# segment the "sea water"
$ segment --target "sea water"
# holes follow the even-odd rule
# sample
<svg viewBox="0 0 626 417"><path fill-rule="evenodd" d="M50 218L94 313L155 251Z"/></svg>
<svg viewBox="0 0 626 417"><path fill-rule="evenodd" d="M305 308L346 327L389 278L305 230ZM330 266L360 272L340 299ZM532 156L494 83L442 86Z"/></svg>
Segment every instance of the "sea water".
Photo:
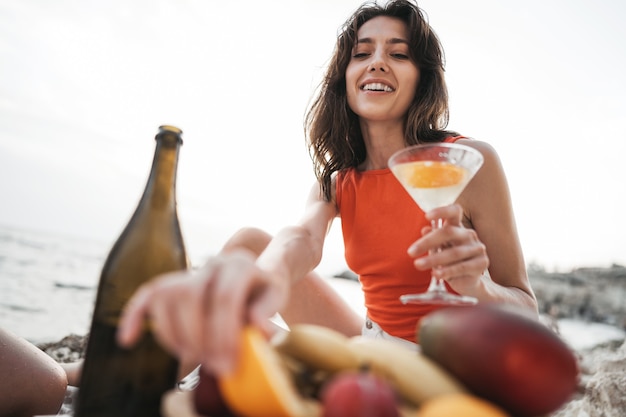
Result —
<svg viewBox="0 0 626 417"><path fill-rule="evenodd" d="M70 334L84 335L88 333L101 268L113 242L104 242L82 238L19 229L0 225L0 326L34 343L55 342ZM624 331L615 327L597 323L587 323L565 318L559 322L564 337L575 349L586 348L605 341L624 338ZM357 282L329 277L325 279L359 314L364 315L363 296ZM192 261L192 266L198 266L200 261ZM339 265L336 273L342 272Z"/></svg>
<svg viewBox="0 0 626 417"><path fill-rule="evenodd" d="M88 332L100 270L109 248L105 243L78 238L62 236L0 226L0 326L17 334L34 343L56 341L70 334L84 335Z"/></svg>

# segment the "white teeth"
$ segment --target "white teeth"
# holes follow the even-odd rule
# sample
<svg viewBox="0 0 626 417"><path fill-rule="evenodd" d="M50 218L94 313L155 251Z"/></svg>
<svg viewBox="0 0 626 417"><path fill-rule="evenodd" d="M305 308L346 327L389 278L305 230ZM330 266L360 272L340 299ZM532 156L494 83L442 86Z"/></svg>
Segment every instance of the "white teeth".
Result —
<svg viewBox="0 0 626 417"><path fill-rule="evenodd" d="M388 86L381 83L373 83L369 84L365 84L362 88L363 90L376 91L392 92L393 90L392 88Z"/></svg>

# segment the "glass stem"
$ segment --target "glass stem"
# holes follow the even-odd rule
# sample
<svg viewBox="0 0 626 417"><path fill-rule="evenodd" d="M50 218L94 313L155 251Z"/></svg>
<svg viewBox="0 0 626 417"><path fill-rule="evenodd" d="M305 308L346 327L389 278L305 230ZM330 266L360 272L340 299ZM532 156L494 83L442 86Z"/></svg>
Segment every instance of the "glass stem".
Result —
<svg viewBox="0 0 626 417"><path fill-rule="evenodd" d="M428 291L447 292L447 289L445 285L444 280L436 278L431 272L431 281L429 285ZM440 218L431 221L431 226L432 230L441 228L443 224L443 220ZM430 251L431 253L436 252L440 252L442 248L437 248ZM436 265L433 269L437 268Z"/></svg>

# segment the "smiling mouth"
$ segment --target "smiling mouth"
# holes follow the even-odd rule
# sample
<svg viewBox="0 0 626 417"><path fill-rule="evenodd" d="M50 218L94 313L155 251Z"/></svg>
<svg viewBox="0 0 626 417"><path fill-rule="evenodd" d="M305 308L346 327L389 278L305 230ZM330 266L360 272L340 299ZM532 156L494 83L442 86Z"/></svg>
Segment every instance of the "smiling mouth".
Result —
<svg viewBox="0 0 626 417"><path fill-rule="evenodd" d="M392 92L395 90L394 89L387 85L380 83L368 83L370 84L365 84L361 86L361 90L366 91L373 91L388 92Z"/></svg>

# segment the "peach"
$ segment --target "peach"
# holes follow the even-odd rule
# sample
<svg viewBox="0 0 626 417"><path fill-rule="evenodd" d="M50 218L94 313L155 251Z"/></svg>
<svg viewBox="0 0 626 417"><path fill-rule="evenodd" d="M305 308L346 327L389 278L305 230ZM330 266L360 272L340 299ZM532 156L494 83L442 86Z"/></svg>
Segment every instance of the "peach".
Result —
<svg viewBox="0 0 626 417"><path fill-rule="evenodd" d="M368 372L362 371L360 372L346 372L340 373L330 379L322 388L321 397L323 409L322 417L358 417L367 415L369 417L398 417L399 413L396 395L390 384L385 380Z"/></svg>

